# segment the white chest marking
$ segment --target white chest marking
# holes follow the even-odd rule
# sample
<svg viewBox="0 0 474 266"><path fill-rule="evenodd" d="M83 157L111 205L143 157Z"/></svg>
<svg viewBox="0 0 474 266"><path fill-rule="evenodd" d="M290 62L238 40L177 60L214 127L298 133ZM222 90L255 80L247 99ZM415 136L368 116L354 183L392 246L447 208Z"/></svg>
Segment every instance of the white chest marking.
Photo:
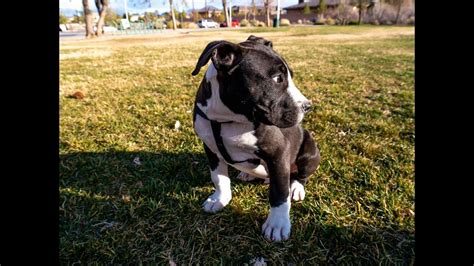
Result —
<svg viewBox="0 0 474 266"><path fill-rule="evenodd" d="M221 123L221 134L225 148L234 161L241 161L249 159L256 158L255 152L258 149L256 145L257 139L254 134L253 124L243 115L237 114L231 111L220 99L219 86L217 79L217 71L211 62L206 74L206 80L211 83L211 97L206 101L206 107L197 102L197 106L207 115L209 119L221 122L234 121L231 123ZM195 130L197 134L209 148L221 158L223 158L218 149L215 141L211 127L211 123L197 114L195 124ZM241 163L242 166L255 168L255 166L247 163Z"/></svg>
<svg viewBox="0 0 474 266"><path fill-rule="evenodd" d="M254 134L253 125L248 123L225 123L221 125L221 134L224 145L228 153L234 161L243 161L248 159L257 158L255 153L258 149L256 145L257 139ZM218 149L215 140L211 127L211 122L197 115L195 122L195 132L204 143L208 146L210 150L218 155L218 157L223 158ZM238 165L246 166L245 168L256 166L246 163L242 163ZM238 169L243 171L242 169Z"/></svg>

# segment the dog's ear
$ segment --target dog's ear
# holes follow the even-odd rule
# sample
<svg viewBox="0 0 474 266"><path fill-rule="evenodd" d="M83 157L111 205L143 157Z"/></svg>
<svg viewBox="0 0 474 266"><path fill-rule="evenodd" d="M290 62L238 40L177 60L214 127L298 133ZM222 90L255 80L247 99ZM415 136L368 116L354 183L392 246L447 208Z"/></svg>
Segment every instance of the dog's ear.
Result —
<svg viewBox="0 0 474 266"><path fill-rule="evenodd" d="M217 70L229 71L239 63L243 57L244 51L241 47L233 43L226 41L213 41L206 46L200 57L192 74L193 76L197 75L202 67L208 63L210 58Z"/></svg>
<svg viewBox="0 0 474 266"><path fill-rule="evenodd" d="M247 40L248 41L250 41L262 44L267 46L271 48L273 48L273 46L272 42L265 39L261 37L253 36L255 35L250 35Z"/></svg>

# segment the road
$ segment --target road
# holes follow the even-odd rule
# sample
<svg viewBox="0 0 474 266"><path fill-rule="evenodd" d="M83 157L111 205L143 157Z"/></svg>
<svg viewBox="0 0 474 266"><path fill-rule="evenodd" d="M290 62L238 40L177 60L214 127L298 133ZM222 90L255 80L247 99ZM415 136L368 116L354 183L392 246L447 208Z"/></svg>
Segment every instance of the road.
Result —
<svg viewBox="0 0 474 266"><path fill-rule="evenodd" d="M175 31L169 29L160 31L158 29L156 32L152 33L146 33L146 35L151 34L165 34L170 33L168 34L179 33L197 32L202 31L222 31L237 30L241 28L239 27L235 27L237 28L212 28L184 29L178 29ZM59 32L59 35L61 39L73 39L84 38L85 36L85 31L76 31L72 32ZM139 35L144 33L130 33L126 35ZM120 36L122 35L106 34L106 36Z"/></svg>
<svg viewBox="0 0 474 266"><path fill-rule="evenodd" d="M84 37L85 35L85 31L78 31L76 32L59 32L59 34L60 38L64 38L77 37Z"/></svg>

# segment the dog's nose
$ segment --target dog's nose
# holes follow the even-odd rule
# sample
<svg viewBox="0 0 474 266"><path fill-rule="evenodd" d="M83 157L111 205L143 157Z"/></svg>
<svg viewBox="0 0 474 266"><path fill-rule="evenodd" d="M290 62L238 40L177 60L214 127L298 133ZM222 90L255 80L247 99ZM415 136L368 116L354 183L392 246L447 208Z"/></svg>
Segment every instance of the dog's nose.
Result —
<svg viewBox="0 0 474 266"><path fill-rule="evenodd" d="M303 103L301 109L302 107L303 112L306 113L310 111L311 109L312 104L311 103L310 101L307 101Z"/></svg>

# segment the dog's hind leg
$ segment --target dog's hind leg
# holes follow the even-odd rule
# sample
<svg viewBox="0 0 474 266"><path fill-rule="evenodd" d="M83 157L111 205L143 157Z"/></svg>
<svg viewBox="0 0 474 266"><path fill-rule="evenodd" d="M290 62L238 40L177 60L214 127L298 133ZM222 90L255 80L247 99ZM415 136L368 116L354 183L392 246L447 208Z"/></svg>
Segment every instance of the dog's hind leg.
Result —
<svg viewBox="0 0 474 266"><path fill-rule="evenodd" d="M214 183L215 188L215 192L207 198L203 205L203 209L207 212L214 213L219 211L223 209L230 201L232 197L230 184L230 180L228 176L228 167L227 163L223 160L218 158L218 156L214 153L204 144L204 148L209 161L210 170L212 182Z"/></svg>
<svg viewBox="0 0 474 266"><path fill-rule="evenodd" d="M320 153L318 148L308 130L304 129L303 136L303 140L295 162L296 168L297 171L291 173L290 180L290 189L293 201L300 201L304 199L305 195L304 185L306 184L310 176L315 172L319 165L320 161Z"/></svg>

